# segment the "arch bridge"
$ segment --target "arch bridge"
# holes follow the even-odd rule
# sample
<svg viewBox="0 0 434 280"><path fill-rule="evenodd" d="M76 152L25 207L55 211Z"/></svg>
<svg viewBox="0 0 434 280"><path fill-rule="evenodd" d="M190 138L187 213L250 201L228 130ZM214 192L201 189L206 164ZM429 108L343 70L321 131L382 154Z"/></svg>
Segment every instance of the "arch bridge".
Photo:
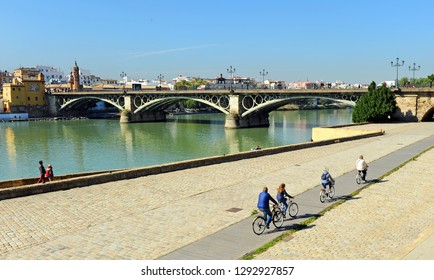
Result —
<svg viewBox="0 0 434 280"><path fill-rule="evenodd" d="M269 126L268 114L277 109L298 99L326 99L354 106L359 97L367 91L367 89L338 90L334 89L317 89L315 90L245 90L229 91L225 90L185 91L131 91L127 92L111 91L102 91L55 93L49 94L49 113L53 116L58 116L87 104L103 101L116 107L121 113L120 121L124 123L135 122L164 121L166 117L164 110L182 100L192 100L205 104L218 110L226 115L225 128L232 128ZM417 114L413 115L417 118Z"/></svg>

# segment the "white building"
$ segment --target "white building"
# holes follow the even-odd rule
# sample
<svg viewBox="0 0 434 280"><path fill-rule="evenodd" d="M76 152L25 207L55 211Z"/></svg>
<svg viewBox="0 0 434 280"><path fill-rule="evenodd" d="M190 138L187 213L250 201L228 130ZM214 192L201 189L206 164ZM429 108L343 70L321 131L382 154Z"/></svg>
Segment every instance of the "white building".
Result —
<svg viewBox="0 0 434 280"><path fill-rule="evenodd" d="M101 78L91 74L92 73L88 70L79 68L79 72L80 84L86 86L92 86L97 84L101 82ZM67 75L67 80L69 80L71 75Z"/></svg>
<svg viewBox="0 0 434 280"><path fill-rule="evenodd" d="M64 74L64 72L59 69L55 68L51 66L45 66L37 65L35 68L39 70L44 76L45 83L48 84L56 84L65 83L67 82L67 78Z"/></svg>

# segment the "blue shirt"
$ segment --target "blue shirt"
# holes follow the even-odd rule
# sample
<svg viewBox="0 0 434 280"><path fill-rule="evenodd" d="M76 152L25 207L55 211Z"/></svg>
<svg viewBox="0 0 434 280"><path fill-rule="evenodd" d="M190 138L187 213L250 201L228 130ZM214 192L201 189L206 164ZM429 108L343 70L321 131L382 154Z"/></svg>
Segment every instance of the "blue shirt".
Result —
<svg viewBox="0 0 434 280"><path fill-rule="evenodd" d="M259 195L257 207L260 209L269 209L269 203L270 199L273 203L277 204L277 203L271 196L268 192L264 192L264 191L259 194Z"/></svg>
<svg viewBox="0 0 434 280"><path fill-rule="evenodd" d="M323 184L327 184L330 180L330 176L331 177L329 173L326 171L325 171L322 173L326 175L325 178L326 178L325 180L321 179L321 183ZM322 179L322 176L321 177Z"/></svg>
<svg viewBox="0 0 434 280"><path fill-rule="evenodd" d="M288 193L287 194L286 190L285 190L281 193L278 192L276 197L277 199L277 201L281 202L286 201L286 200L285 196L290 197Z"/></svg>

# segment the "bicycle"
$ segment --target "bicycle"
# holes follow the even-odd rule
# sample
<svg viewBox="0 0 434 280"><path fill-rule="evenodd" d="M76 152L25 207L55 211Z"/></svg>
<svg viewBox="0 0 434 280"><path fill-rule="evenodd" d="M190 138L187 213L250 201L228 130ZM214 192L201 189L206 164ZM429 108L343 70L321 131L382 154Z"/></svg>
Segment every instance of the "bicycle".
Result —
<svg viewBox="0 0 434 280"><path fill-rule="evenodd" d="M366 182L366 174L365 176L365 180L362 179L363 175L362 172L364 171L360 170L357 170L356 181L357 184L361 184L362 181Z"/></svg>
<svg viewBox="0 0 434 280"><path fill-rule="evenodd" d="M252 225L253 232L257 235L261 235L265 230L266 226L266 222L265 215L261 215L256 217L253 222ZM283 224L283 213L282 209L278 206L277 205L273 205L272 215L272 219L271 219L273 223L276 228L280 228Z"/></svg>
<svg viewBox="0 0 434 280"><path fill-rule="evenodd" d="M325 202L326 198L332 199L333 198L335 194L334 181L332 181L332 183L330 187L329 186L329 191L328 193L324 187L321 188L320 193L320 202L323 203Z"/></svg>
<svg viewBox="0 0 434 280"><path fill-rule="evenodd" d="M287 210L290 217L295 218L298 213L299 209L298 204L291 199L289 199L288 208ZM283 203L280 203L280 206L282 210L283 208ZM285 214L287 213L282 213Z"/></svg>

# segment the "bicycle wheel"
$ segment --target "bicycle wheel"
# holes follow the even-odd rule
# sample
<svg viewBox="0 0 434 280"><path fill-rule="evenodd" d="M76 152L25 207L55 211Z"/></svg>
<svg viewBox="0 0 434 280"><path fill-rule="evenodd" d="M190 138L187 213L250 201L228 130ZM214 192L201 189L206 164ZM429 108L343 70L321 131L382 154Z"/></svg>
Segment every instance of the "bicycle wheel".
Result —
<svg viewBox="0 0 434 280"><path fill-rule="evenodd" d="M360 174L357 174L356 178L356 182L357 184L361 184L362 179L361 178Z"/></svg>
<svg viewBox="0 0 434 280"><path fill-rule="evenodd" d="M297 215L299 210L298 205L297 203L293 202L291 202L291 203L288 208L289 208L288 212L291 217L293 218Z"/></svg>
<svg viewBox="0 0 434 280"><path fill-rule="evenodd" d="M331 186L330 188L329 197L332 198L333 198L335 194L335 190L334 186Z"/></svg>
<svg viewBox="0 0 434 280"><path fill-rule="evenodd" d="M280 210L274 210L273 213L272 217L272 221L275 227L278 228L282 226L284 221L283 212Z"/></svg>
<svg viewBox="0 0 434 280"><path fill-rule="evenodd" d="M324 190L325 189L321 189L320 194L320 202L323 203L325 202L326 198L326 194Z"/></svg>
<svg viewBox="0 0 434 280"><path fill-rule="evenodd" d="M253 232L257 235L261 235L265 230L266 226L266 222L264 218L260 216L259 216L257 217L256 217L252 224Z"/></svg>

